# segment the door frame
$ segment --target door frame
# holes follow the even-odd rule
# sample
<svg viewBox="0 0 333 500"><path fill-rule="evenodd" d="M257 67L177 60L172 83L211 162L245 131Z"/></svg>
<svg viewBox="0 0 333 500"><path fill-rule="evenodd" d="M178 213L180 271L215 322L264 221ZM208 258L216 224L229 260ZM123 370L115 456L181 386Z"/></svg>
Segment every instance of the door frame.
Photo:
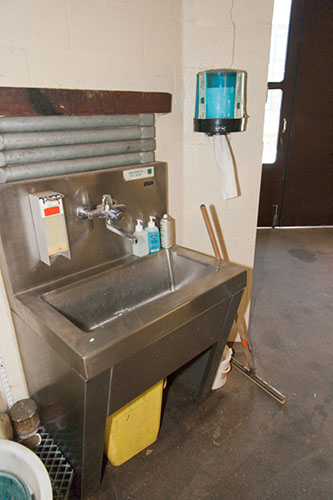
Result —
<svg viewBox="0 0 333 500"><path fill-rule="evenodd" d="M305 0L292 0L286 58L284 79L280 82L268 82L267 87L268 90L277 89L282 89L282 98L279 127L278 135L276 160L273 164L262 164L262 173L260 195L258 218L258 227L272 227L280 225L281 214L283 203L283 192L285 184L288 156L289 143L295 96L298 67L298 58L299 54L303 21Z"/></svg>

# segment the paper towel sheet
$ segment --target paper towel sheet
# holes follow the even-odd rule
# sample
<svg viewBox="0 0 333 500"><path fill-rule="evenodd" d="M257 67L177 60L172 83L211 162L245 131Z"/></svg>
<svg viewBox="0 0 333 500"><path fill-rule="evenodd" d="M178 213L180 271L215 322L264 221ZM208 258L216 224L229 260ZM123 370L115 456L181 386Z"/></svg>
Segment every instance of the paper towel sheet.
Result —
<svg viewBox="0 0 333 500"><path fill-rule="evenodd" d="M221 185L222 195L224 199L229 199L234 198L238 196L238 192L236 182L234 169L234 165L230 149L229 143L225 135L214 135L214 149L215 157L218 169Z"/></svg>

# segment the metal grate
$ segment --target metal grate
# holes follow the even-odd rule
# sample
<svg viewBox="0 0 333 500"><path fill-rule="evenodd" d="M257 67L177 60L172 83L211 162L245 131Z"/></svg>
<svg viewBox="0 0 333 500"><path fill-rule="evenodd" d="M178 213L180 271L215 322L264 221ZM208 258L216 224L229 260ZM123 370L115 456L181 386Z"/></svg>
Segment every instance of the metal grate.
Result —
<svg viewBox="0 0 333 500"><path fill-rule="evenodd" d="M34 451L39 458L40 458L47 470L50 478L52 487L54 500L60 500L67 499L68 497L74 473L72 468L65 458L57 445L44 428L40 428L38 431L42 439L41 444L36 447Z"/></svg>

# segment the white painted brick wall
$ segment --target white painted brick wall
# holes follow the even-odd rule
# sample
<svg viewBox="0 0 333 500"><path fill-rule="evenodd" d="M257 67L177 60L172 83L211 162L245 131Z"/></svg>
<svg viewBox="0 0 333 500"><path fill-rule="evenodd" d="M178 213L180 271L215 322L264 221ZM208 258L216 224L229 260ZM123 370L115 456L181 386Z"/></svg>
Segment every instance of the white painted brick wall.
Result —
<svg viewBox="0 0 333 500"><path fill-rule="evenodd" d="M157 159L167 161L169 165L169 211L176 219L177 243L211 254L211 249L199 208L201 203L215 204L230 260L252 268L253 262L261 166L262 132L271 21L273 0L146 0L12 0L0 2L0 16L2 23L0 34L0 85L95 89L158 91L170 92L173 96L172 114L157 117ZM232 143L242 195L239 199L225 201L221 200L212 148L212 139L193 131L196 73L200 70L230 66L232 59L233 20L236 28L233 67L248 71L247 110L250 116L246 132L232 135ZM14 369L17 354L14 347L12 353L7 353L9 365ZM8 323L1 341L13 334ZM248 293L244 300L244 310L249 299Z"/></svg>
<svg viewBox="0 0 333 500"><path fill-rule="evenodd" d="M184 105L184 232L180 242L186 246L211 254L212 250L200 212L200 204L213 205L217 213L224 241L230 261L243 265L249 269L249 282L251 286L261 172L262 137L264 106L266 93L267 69L269 53L271 21L273 4L272 0L255 0L251 2L247 0L183 0L184 22L183 32L184 48L184 85L186 91ZM249 116L247 130L242 133L232 134L230 138L237 165L237 176L242 196L231 200L222 200L213 151L213 139L202 134L193 132L193 123L196 81L196 73L206 69L227 68L244 69L247 73L247 112ZM241 314L248 318L248 307L250 292L250 285L242 300Z"/></svg>
<svg viewBox="0 0 333 500"><path fill-rule="evenodd" d="M175 0L13 0L0 3L0 16L2 23L0 34L0 86L25 86L94 89L157 91L173 93L173 109L170 115L158 117L156 126L157 142L157 158L168 161L170 186L176 186L170 192L170 210L179 222L179 229L182 219L182 48L181 1ZM24 395L21 368L11 322L8 317L8 304L3 293L0 297L0 318L2 327L0 345L5 347L4 351L7 368L12 384L15 399ZM0 412L5 405L0 385Z"/></svg>

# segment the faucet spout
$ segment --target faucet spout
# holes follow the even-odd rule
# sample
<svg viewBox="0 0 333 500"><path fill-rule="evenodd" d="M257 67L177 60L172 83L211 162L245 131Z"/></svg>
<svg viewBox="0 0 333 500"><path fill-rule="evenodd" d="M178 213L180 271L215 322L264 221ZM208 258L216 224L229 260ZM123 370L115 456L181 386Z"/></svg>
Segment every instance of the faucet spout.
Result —
<svg viewBox="0 0 333 500"><path fill-rule="evenodd" d="M107 220L106 221L106 228L112 232L121 236L131 241L132 244L136 244L137 242L137 238L132 234L118 227L111 222L113 221Z"/></svg>

